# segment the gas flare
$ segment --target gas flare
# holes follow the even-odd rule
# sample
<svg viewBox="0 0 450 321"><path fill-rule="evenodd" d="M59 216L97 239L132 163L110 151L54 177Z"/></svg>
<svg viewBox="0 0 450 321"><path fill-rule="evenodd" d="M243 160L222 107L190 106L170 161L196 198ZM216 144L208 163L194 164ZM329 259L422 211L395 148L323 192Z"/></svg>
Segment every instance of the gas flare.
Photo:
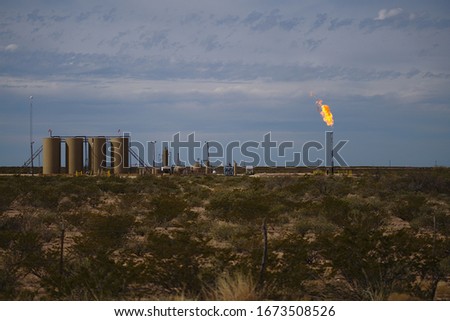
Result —
<svg viewBox="0 0 450 321"><path fill-rule="evenodd" d="M321 99L317 99L319 100L316 100L316 105L318 106L320 113L322 116L323 120L327 125L328 126L333 126L334 123L333 116L328 105L324 105L322 100Z"/></svg>

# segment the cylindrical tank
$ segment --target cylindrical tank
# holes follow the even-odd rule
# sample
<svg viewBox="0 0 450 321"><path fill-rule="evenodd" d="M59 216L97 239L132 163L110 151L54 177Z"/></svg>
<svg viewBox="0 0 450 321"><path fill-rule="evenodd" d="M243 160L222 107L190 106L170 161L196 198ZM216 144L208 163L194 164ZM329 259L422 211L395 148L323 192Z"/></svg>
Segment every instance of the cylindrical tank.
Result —
<svg viewBox="0 0 450 321"><path fill-rule="evenodd" d="M110 139L111 145L111 157L112 165L114 169L114 174L119 174L124 173L125 169L129 169L129 137L116 137Z"/></svg>
<svg viewBox="0 0 450 321"><path fill-rule="evenodd" d="M88 139L89 149L89 161L91 174L96 175L100 175L106 166L106 137L91 137Z"/></svg>
<svg viewBox="0 0 450 321"><path fill-rule="evenodd" d="M70 137L65 139L66 147L66 163L67 171L69 175L73 175L77 172L81 172L83 169L83 144L84 140L83 137Z"/></svg>
<svg viewBox="0 0 450 321"><path fill-rule="evenodd" d="M163 151L163 167L165 167L169 166L169 154L168 149L166 146Z"/></svg>
<svg viewBox="0 0 450 321"><path fill-rule="evenodd" d="M61 169L61 137L48 137L43 139L43 175L59 174Z"/></svg>

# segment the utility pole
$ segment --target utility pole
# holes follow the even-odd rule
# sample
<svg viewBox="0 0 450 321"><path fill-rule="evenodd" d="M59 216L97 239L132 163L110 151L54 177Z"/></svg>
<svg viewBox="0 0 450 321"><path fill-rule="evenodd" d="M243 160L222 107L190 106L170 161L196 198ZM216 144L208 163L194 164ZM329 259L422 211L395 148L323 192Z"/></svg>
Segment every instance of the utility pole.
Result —
<svg viewBox="0 0 450 321"><path fill-rule="evenodd" d="M31 169L31 175L34 176L34 170L33 151L33 145L32 126L32 108L33 96L29 96L30 106L30 129L30 151Z"/></svg>

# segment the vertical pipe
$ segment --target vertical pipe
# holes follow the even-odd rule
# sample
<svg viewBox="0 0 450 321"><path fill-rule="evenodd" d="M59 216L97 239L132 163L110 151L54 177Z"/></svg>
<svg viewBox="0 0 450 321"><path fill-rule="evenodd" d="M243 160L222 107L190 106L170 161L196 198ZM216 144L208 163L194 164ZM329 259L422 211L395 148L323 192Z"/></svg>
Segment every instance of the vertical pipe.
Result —
<svg viewBox="0 0 450 321"><path fill-rule="evenodd" d="M30 151L31 169L31 173L33 177L34 175L34 169L33 150L33 146L32 127L32 104L33 96L31 96L29 97L30 103Z"/></svg>
<svg viewBox="0 0 450 321"><path fill-rule="evenodd" d="M328 174L329 173L332 175L334 172L334 161L333 148L334 150L333 143L333 131L328 131L326 132L325 151L325 165L327 173Z"/></svg>
<svg viewBox="0 0 450 321"><path fill-rule="evenodd" d="M333 135L333 131L331 131L331 175L334 175L334 150Z"/></svg>

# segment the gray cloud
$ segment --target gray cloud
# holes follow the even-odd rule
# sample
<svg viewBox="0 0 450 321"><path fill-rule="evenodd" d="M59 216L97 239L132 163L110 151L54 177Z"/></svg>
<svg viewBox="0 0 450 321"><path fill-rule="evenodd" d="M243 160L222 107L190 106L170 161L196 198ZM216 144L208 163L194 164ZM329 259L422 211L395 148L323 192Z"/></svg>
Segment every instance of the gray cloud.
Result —
<svg viewBox="0 0 450 321"><path fill-rule="evenodd" d="M325 40L323 39L319 39L307 38L303 43L308 50L311 51L315 50L316 48L320 46L320 44Z"/></svg>
<svg viewBox="0 0 450 321"><path fill-rule="evenodd" d="M348 26L352 25L353 21L353 19L343 19L335 18L330 21L330 25L328 28L328 30L336 30L342 27Z"/></svg>
<svg viewBox="0 0 450 321"><path fill-rule="evenodd" d="M311 32L319 28L323 25L324 25L327 19L328 15L325 13L320 13L316 15L316 19L310 29L309 32Z"/></svg>
<svg viewBox="0 0 450 321"><path fill-rule="evenodd" d="M169 34L169 30L160 30L158 31L153 31L148 34L146 33L141 34L140 39L140 44L144 47L142 48L148 49L156 47L166 48L169 44L169 40L168 36Z"/></svg>

